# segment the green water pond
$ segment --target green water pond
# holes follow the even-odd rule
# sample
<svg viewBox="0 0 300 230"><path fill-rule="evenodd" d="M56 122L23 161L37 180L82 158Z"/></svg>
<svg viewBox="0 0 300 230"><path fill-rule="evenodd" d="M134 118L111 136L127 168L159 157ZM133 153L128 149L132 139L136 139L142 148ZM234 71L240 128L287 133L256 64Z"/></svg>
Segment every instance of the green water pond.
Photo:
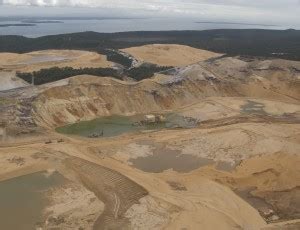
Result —
<svg viewBox="0 0 300 230"><path fill-rule="evenodd" d="M103 134L103 137L111 137L120 135L126 133L133 132L137 132L147 130L159 130L169 128L190 128L191 124L183 117L179 115L175 114L165 114L166 121L153 124L141 125L134 125L134 123L141 121L144 115L130 116L120 116L116 115L105 117L103 117L88 121L83 121L76 123L57 128L56 131L63 134L72 135L76 135L86 137L91 137L92 134Z"/></svg>

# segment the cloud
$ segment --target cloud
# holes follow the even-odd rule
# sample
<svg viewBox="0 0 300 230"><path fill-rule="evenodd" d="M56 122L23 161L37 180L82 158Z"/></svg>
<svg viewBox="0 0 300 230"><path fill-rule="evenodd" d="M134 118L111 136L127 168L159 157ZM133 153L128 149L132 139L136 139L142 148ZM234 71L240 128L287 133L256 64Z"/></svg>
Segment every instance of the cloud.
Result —
<svg viewBox="0 0 300 230"><path fill-rule="evenodd" d="M40 6L73 6L90 7L127 8L134 8L156 10L165 10L165 8L176 8L180 11L180 7L186 8L190 8L195 7L199 9L202 4L213 5L233 6L240 7L258 7L256 8L265 7L275 8L282 7L292 7L299 6L300 0L239 0L0 0L3 4L12 5Z"/></svg>
<svg viewBox="0 0 300 230"><path fill-rule="evenodd" d="M54 15L60 6L71 15L71 11L75 12L79 12L78 8L82 8L82 12L94 12L93 16L106 14L107 15L117 16L120 14L139 15L146 16L186 17L213 20L242 21L251 22L269 23L271 24L282 23L294 25L300 23L300 0L213 0L0 0L0 4L10 7L10 13L15 14L20 6L27 6L27 12L21 11L22 14L32 14L36 11L41 14L52 11ZM0 9L0 14L8 14L3 5Z"/></svg>

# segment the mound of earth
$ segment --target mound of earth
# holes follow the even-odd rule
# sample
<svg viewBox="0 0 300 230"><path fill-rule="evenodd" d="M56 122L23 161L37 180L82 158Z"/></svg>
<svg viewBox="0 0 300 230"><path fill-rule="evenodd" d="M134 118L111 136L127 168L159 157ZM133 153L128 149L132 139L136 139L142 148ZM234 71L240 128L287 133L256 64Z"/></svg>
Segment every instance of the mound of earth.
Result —
<svg viewBox="0 0 300 230"><path fill-rule="evenodd" d="M25 72L31 72L53 67L64 67L83 68L87 67L94 68L105 67L109 67L114 64L106 60L106 56L98 54L94 52L81 51L73 50L44 50L42 51L37 51L29 53L22 54L8 53L0 53L0 68L10 70Z"/></svg>
<svg viewBox="0 0 300 230"><path fill-rule="evenodd" d="M143 46L124 49L122 51L127 53L131 55L135 58L140 62L145 62L155 64L161 66L184 66L198 62L206 60L211 58L220 56L220 54L214 53L209 51L193 48L188 46L171 44L154 44L152 45L147 45Z"/></svg>

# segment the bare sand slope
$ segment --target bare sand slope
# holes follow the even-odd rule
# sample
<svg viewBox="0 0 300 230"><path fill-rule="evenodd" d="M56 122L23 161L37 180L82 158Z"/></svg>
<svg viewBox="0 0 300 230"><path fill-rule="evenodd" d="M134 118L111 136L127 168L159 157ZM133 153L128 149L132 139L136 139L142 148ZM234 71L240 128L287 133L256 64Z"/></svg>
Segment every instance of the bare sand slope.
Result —
<svg viewBox="0 0 300 230"><path fill-rule="evenodd" d="M45 91L36 98L34 108L36 121L41 125L52 126L62 125L83 120L87 120L92 119L98 116L105 116L113 114L126 115L131 115L141 113L150 113L154 111L162 111L178 109L184 106L196 103L208 97L229 97L228 101L220 99L221 106L216 102L212 102L202 103L199 110L195 107L191 108L181 114L205 120L212 118L214 113L220 118L221 113L226 113L231 116L236 114L234 108L235 104L238 114L240 114L240 105L246 106L244 113L250 112L256 110L261 114L269 112L274 114L288 112L292 113L297 112L297 106L293 105L284 105L277 102L268 102L268 105L262 104L260 108L254 108L262 102L255 102L255 98L264 98L274 100L276 99L281 100L285 99L297 104L295 99L285 95L295 95L298 97L299 92L286 90L287 82L276 81L272 86L276 84L276 93L273 88L269 89L265 87L259 82L250 79L248 84L244 84L235 80L230 83L226 81L216 81L212 82L202 79L203 75L198 75L197 78L185 78L178 84L173 82L169 83L157 83L155 79L147 79L138 83L128 83L108 78L101 78L86 75L74 77L70 79L69 84L61 87L55 87ZM198 115L191 115L193 110L198 110ZM235 100L234 97L245 97L245 99ZM247 109L247 97L250 101ZM286 109L280 109L282 105ZM268 78L263 80L269 82ZM91 83L94 87L89 87ZM205 108L201 110L202 105Z"/></svg>
<svg viewBox="0 0 300 230"><path fill-rule="evenodd" d="M152 45L147 45L139 47L134 47L121 50L135 57L138 61L142 62L146 62L156 64L162 66L183 66L202 61L215 57L220 56L220 54L214 53L209 51L193 48L188 46L171 44L156 44Z"/></svg>
<svg viewBox="0 0 300 230"><path fill-rule="evenodd" d="M14 76L16 75L12 72L6 71L0 71L0 91L7 90L8 90L25 86L26 86L29 84L24 81Z"/></svg>
<svg viewBox="0 0 300 230"><path fill-rule="evenodd" d="M75 68L94 67L108 67L112 66L112 63L106 60L106 56L102 55L92 52L83 51L67 50L45 50L43 51L38 51L24 54L6 53L0 53L0 68L11 70L16 70L24 72L30 72L39 70L43 68L60 67L71 67Z"/></svg>

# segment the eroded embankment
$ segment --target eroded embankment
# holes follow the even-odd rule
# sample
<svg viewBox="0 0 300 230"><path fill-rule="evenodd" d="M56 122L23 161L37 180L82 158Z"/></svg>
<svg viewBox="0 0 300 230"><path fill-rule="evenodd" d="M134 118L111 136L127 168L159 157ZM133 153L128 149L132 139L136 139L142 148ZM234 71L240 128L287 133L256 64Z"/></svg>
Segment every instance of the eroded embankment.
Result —
<svg viewBox="0 0 300 230"><path fill-rule="evenodd" d="M222 58L209 62L204 62L177 70L173 75L159 75L152 79L147 79L137 83L132 83L124 82L108 78L99 78L91 76L79 76L71 78L68 86L56 87L47 90L38 96L34 103L35 119L38 124L48 127L55 127L83 120L89 120L101 116L108 116L113 114L124 115L128 115L153 112L153 111L172 110L198 101L207 97L251 97L293 102L298 104L300 96L298 89L299 81L297 73L293 71L292 66L296 64L293 62L287 64L279 70L274 67L283 64L275 62L265 63L256 61L249 63L238 59L228 58Z"/></svg>
<svg viewBox="0 0 300 230"><path fill-rule="evenodd" d="M35 103L36 121L40 124L52 127L75 122L79 120L87 120L102 116L107 116L113 114L126 115L130 115L138 113L148 113L152 111L158 111L176 108L202 97L206 95L222 95L222 91L227 90L221 88L217 90L206 87L209 83L204 83L202 89L195 83L182 82L182 84L172 86L159 84L150 80L143 81L137 84L123 84L109 78L99 79L89 76L81 76L73 78L68 86L60 87L51 89L39 96ZM204 94L202 90L208 91ZM83 78L87 81L82 82ZM229 96L232 93L228 92Z"/></svg>
<svg viewBox="0 0 300 230"><path fill-rule="evenodd" d="M66 160L66 164L76 172L84 185L96 194L105 204L105 209L94 225L94 229L119 229L121 228L126 229L129 223L125 216L126 211L134 204L138 204L140 199L148 194L147 190L125 176L111 169L77 158L74 158Z"/></svg>

